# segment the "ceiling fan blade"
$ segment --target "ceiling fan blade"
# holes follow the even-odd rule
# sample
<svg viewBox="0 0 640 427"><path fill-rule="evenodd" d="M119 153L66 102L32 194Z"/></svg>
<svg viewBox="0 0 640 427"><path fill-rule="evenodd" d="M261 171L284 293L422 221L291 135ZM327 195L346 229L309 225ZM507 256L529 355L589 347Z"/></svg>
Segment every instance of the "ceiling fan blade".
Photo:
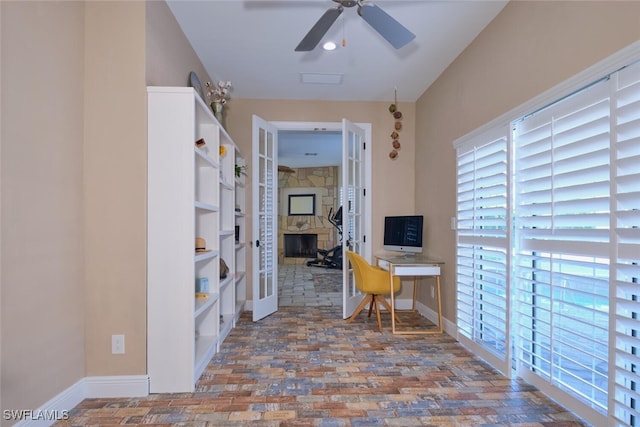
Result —
<svg viewBox="0 0 640 427"><path fill-rule="evenodd" d="M388 41L394 48L399 49L415 38L414 34L377 6L373 4L368 4L359 6L358 13L368 24Z"/></svg>
<svg viewBox="0 0 640 427"><path fill-rule="evenodd" d="M328 9L321 17L302 40L295 49L295 51L312 51L317 45L343 11L343 6L338 6L340 7Z"/></svg>

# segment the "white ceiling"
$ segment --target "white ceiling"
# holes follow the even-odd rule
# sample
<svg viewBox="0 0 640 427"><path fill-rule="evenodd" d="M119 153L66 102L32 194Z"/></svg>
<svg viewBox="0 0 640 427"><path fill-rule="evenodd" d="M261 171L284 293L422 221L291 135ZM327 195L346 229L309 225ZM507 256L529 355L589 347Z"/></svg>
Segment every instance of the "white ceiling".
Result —
<svg viewBox="0 0 640 427"><path fill-rule="evenodd" d="M323 40L332 39L340 46L343 37L347 45L330 52L322 50L320 46L310 52L294 52L296 46L327 9L335 7L336 3L329 0L167 0L169 6L209 74L214 80L228 80L232 82L231 98L345 100L368 101L393 101L396 87L398 101L415 101L498 13L507 3L503 0L381 0L371 1L415 34L417 38L397 51L358 15L355 7L347 8L333 25ZM301 82L301 73L341 75L342 84L305 84Z"/></svg>
<svg viewBox="0 0 640 427"><path fill-rule="evenodd" d="M306 132L300 131L278 131L278 163L293 168L332 166L342 165L342 136L341 132L330 131L318 132L310 131Z"/></svg>
<svg viewBox="0 0 640 427"><path fill-rule="evenodd" d="M502 9L507 0L381 0L371 1L416 35L415 39L397 51L357 14L357 7L346 8L316 49L310 52L294 52L295 48L326 10L338 6L331 0L167 0L168 5L212 79L232 81L231 102L233 98L343 100L366 101L393 101L396 87L398 101L414 102ZM341 164L341 136L335 133L281 132L279 136L279 163L293 168ZM305 84L300 81L302 72L341 77L341 84ZM321 49L322 42L333 39L339 47L330 53ZM346 47L340 47L343 37L346 42Z"/></svg>

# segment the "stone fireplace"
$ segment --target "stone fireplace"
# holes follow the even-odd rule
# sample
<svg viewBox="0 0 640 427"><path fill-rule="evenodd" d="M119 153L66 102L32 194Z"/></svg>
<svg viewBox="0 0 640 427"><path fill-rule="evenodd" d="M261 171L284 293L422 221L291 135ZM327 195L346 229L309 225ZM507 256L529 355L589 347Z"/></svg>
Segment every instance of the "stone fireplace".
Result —
<svg viewBox="0 0 640 427"><path fill-rule="evenodd" d="M284 234L284 256L287 258L315 258L317 254L317 234Z"/></svg>
<svg viewBox="0 0 640 427"><path fill-rule="evenodd" d="M338 191L338 167L326 167L298 168L291 172L279 172L278 193L279 208L278 229L278 262L288 264L304 264L308 259L317 257L316 249L328 249L334 247L338 241L338 233L336 229L327 219L330 211L339 208L337 199ZM288 215L288 196L292 194L314 194L316 202L315 215ZM305 243L305 248L300 256L290 256L284 253L286 249L285 235L314 235L315 243ZM306 239L304 236L299 239Z"/></svg>

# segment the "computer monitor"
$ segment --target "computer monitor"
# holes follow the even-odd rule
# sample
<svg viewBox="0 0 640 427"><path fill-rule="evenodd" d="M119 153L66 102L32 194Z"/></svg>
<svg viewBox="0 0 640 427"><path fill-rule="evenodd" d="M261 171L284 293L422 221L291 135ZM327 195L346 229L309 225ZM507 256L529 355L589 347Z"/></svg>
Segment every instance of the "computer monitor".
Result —
<svg viewBox="0 0 640 427"><path fill-rule="evenodd" d="M423 241L423 216L419 215L413 215L409 216L386 216L384 226L384 237L383 246L384 250L404 252L405 253L422 253L423 249L422 243Z"/></svg>

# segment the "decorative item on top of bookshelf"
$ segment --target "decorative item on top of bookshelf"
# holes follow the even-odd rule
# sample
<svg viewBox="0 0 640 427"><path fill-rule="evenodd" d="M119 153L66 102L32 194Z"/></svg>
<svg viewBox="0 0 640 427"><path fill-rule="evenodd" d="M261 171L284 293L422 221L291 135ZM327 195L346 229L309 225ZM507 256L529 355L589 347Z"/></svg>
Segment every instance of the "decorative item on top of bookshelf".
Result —
<svg viewBox="0 0 640 427"><path fill-rule="evenodd" d="M197 75L194 71L191 71L189 75L189 82L190 86L194 88L198 95L204 100L204 94L202 86L200 81Z"/></svg>
<svg viewBox="0 0 640 427"><path fill-rule="evenodd" d="M206 82L207 94L209 98L211 107L216 118L222 126L225 126L224 119L224 106L230 98L229 92L231 88L231 81L219 81L216 86L210 82Z"/></svg>

